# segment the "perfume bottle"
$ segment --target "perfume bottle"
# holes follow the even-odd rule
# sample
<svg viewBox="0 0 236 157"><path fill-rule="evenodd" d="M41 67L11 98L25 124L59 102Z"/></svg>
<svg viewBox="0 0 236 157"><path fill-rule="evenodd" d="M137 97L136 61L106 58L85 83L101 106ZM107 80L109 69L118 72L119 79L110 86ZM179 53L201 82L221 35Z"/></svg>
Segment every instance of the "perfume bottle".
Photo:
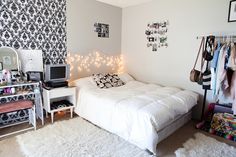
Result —
<svg viewBox="0 0 236 157"><path fill-rule="evenodd" d="M11 72L9 70L7 73L7 83L10 84L12 83L11 76Z"/></svg>
<svg viewBox="0 0 236 157"><path fill-rule="evenodd" d="M16 92L15 88L13 88L15 87L11 88L11 94L15 94Z"/></svg>

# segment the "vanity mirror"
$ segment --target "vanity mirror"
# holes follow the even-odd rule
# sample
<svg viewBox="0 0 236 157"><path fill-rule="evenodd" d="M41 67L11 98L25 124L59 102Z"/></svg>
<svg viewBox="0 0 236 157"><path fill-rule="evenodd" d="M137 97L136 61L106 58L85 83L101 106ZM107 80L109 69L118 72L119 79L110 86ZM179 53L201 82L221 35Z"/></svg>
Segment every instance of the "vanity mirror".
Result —
<svg viewBox="0 0 236 157"><path fill-rule="evenodd" d="M19 71L19 60L17 51L13 48L9 47L0 47L0 71L3 71L1 70L6 69L10 71Z"/></svg>

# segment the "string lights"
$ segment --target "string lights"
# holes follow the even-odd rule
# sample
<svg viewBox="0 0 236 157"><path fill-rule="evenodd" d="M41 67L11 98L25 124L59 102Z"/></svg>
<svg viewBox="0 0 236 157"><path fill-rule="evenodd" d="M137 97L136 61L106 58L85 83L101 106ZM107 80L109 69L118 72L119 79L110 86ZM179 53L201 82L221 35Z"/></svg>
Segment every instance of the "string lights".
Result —
<svg viewBox="0 0 236 157"><path fill-rule="evenodd" d="M123 63L124 58L121 54L114 56L109 55L96 51L97 52L92 52L86 55L82 55L78 53L68 53L67 58L67 63L70 64L71 78L73 73L72 71L83 72L90 72L103 67L107 67L114 73L122 73L124 70L124 61Z"/></svg>

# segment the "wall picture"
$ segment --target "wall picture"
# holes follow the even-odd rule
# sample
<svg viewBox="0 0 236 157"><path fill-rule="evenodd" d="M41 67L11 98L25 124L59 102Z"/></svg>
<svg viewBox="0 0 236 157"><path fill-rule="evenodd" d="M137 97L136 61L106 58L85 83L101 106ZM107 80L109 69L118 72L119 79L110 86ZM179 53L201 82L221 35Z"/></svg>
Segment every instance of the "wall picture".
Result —
<svg viewBox="0 0 236 157"><path fill-rule="evenodd" d="M94 31L98 33L98 37L105 38L109 38L109 24L97 23L94 24L95 30Z"/></svg>
<svg viewBox="0 0 236 157"><path fill-rule="evenodd" d="M11 57L9 56L4 56L2 57L3 63L3 64L7 65L11 65L12 64L11 59Z"/></svg>
<svg viewBox="0 0 236 157"><path fill-rule="evenodd" d="M236 0L231 0L230 3L229 7L228 22L236 22Z"/></svg>
<svg viewBox="0 0 236 157"><path fill-rule="evenodd" d="M147 28L145 32L145 33L147 37L147 47L149 47L153 50L151 51L157 51L158 48L164 47L168 47L167 38L167 34L168 30L169 22L167 19L166 21L158 22L149 23L147 24Z"/></svg>

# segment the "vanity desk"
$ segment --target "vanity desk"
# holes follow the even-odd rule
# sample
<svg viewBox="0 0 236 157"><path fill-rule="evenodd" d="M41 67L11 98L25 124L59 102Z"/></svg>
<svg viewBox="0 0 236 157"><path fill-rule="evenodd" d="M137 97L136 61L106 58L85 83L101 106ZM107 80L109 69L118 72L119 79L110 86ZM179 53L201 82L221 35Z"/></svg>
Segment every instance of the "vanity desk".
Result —
<svg viewBox="0 0 236 157"><path fill-rule="evenodd" d="M41 119L42 123L43 126L44 124L43 109L42 104L42 100L40 90L40 83L38 82L24 82L20 83L16 83L7 85L0 86L0 129L7 127L16 125L24 123L29 123L30 127L2 135L0 135L0 138L3 137L17 133L23 131L34 129L36 130L36 118L37 118Z"/></svg>
<svg viewBox="0 0 236 157"><path fill-rule="evenodd" d="M39 63L36 64L36 67L41 69L35 69L37 70L32 69L34 63L31 58L32 54L28 53L29 50L20 53L24 50L17 50L11 47L3 46L0 49L0 138L20 132L32 129L36 130L36 119L40 119L44 126L44 120L42 103L41 88L41 83L37 82L26 82L25 74L30 71L43 71ZM28 123L28 124L13 128L14 132L8 133L13 129L3 129L10 126L13 126L24 123ZM40 57L37 56L37 61L43 64L41 51L39 52L37 51ZM7 133L4 134L5 130ZM24 56L27 58L25 60Z"/></svg>

